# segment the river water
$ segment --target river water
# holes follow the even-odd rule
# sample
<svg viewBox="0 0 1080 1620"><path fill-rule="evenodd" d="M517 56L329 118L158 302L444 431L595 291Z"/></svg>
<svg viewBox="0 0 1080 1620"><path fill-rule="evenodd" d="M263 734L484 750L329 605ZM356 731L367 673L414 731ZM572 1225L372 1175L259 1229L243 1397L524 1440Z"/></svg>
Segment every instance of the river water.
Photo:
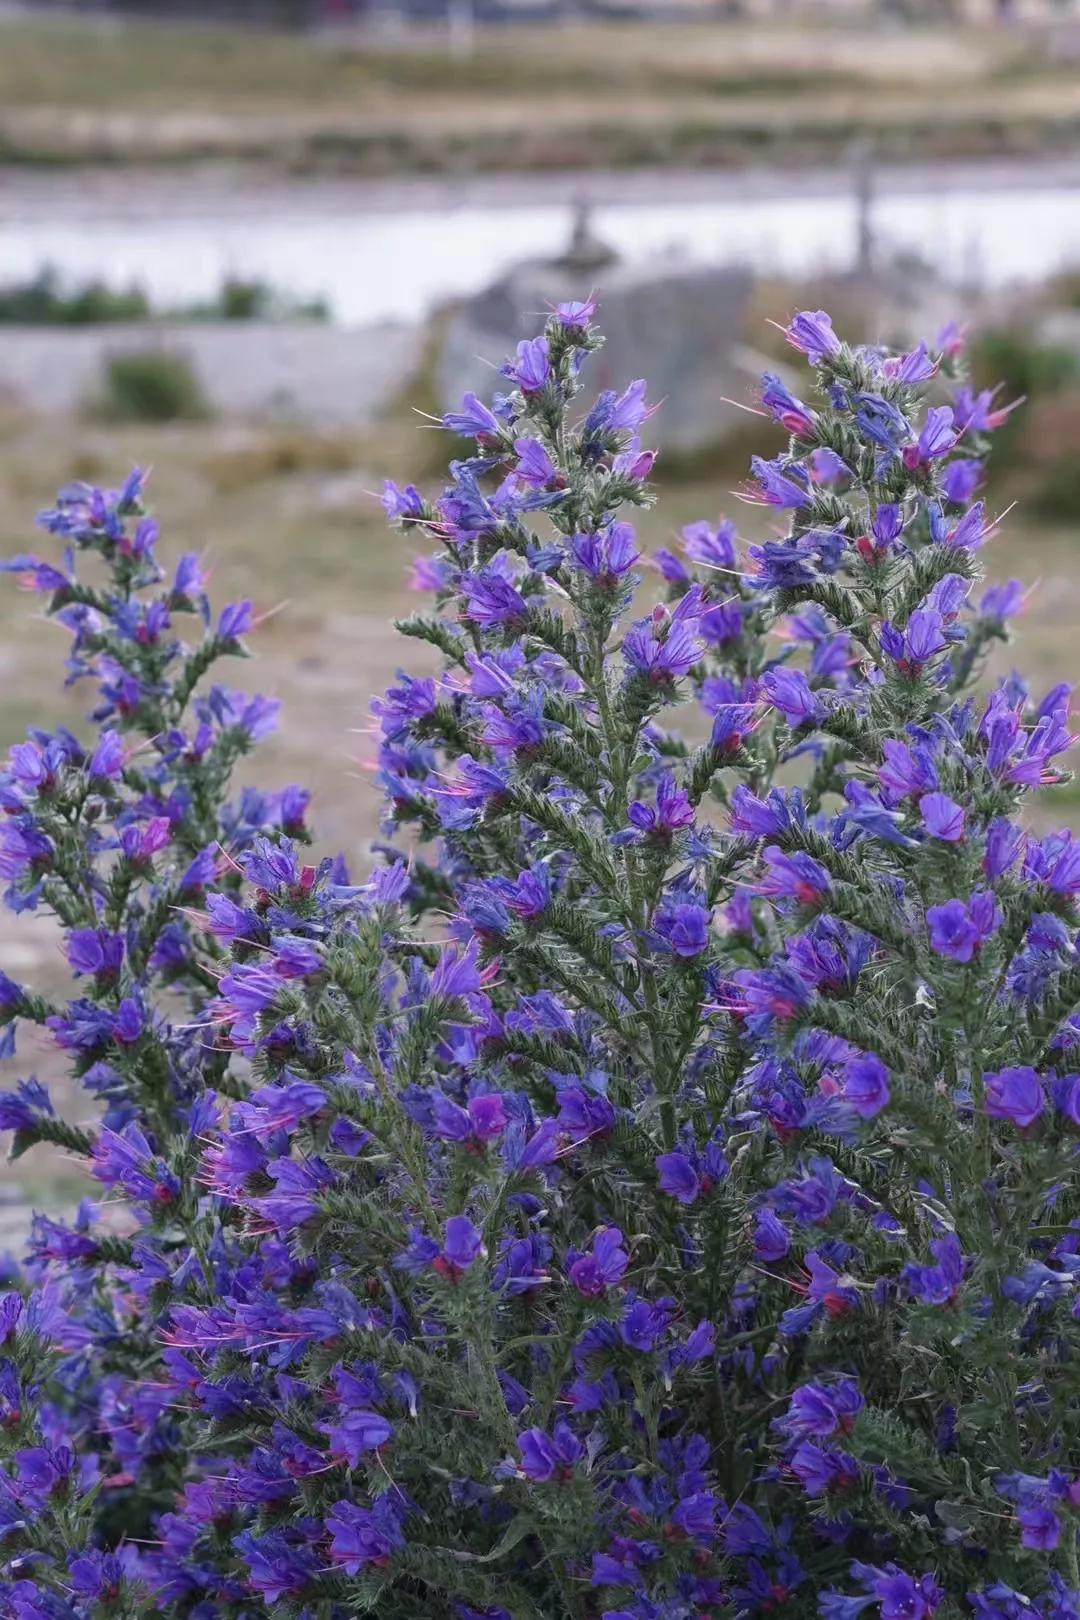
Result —
<svg viewBox="0 0 1080 1620"><path fill-rule="evenodd" d="M846 175L822 173L757 177L720 175L608 176L382 185L313 180L247 186L218 175L203 183L144 174L132 181L114 177L88 184L47 177L0 186L0 281L24 279L49 262L73 280L99 276L113 286L140 282L155 303L172 304L210 297L227 274L263 278L298 297L327 299L336 320L348 325L384 320L416 320L443 298L478 291L506 266L525 257L555 255L566 242L575 198L590 197L593 230L631 261L738 262L760 271L797 275L851 263L856 232L856 207ZM1039 277L1068 264L1080 266L1080 161L1049 166L1003 165L881 170L871 216L881 255L913 254L955 282L987 287Z"/></svg>

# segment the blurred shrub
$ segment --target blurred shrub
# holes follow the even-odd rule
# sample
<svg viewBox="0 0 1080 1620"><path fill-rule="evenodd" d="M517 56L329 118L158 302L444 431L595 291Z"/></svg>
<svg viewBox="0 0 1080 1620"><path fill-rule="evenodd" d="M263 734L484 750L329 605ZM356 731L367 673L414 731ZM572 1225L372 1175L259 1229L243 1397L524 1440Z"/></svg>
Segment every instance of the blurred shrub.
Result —
<svg viewBox="0 0 1080 1620"><path fill-rule="evenodd" d="M63 291L58 274L52 266L46 266L27 282L0 288L0 324L19 324L78 325L143 320L151 317L150 305L143 291L134 285L125 290L114 290L97 280L91 280L69 292Z"/></svg>
<svg viewBox="0 0 1080 1620"><path fill-rule="evenodd" d="M103 393L92 405L94 414L121 421L161 422L204 418L212 414L189 358L181 354L164 350L151 349L112 355L106 363Z"/></svg>
<svg viewBox="0 0 1080 1620"><path fill-rule="evenodd" d="M1046 469L1033 493L1032 504L1039 515L1052 520L1080 521L1080 461L1075 452L1054 462Z"/></svg>
<svg viewBox="0 0 1080 1620"><path fill-rule="evenodd" d="M1072 265L1064 268L1047 284L1047 300L1049 304L1075 309L1080 308L1080 265Z"/></svg>
<svg viewBox="0 0 1080 1620"><path fill-rule="evenodd" d="M1080 361L1070 349L1042 342L1029 330L1021 326L986 329L972 343L971 358L975 386L997 388L999 398L1006 403L1020 397L1031 403L1059 394L1080 372ZM1020 412L1009 417L997 432L995 439L995 465L998 473L1008 470L1025 450L1029 412Z"/></svg>
<svg viewBox="0 0 1080 1620"><path fill-rule="evenodd" d="M1016 491L1025 505L1041 517L1051 521L1080 522L1080 462L1077 457L1077 447L1080 443L1080 387L1074 384L1035 400L1021 412L1022 426L1017 439L1014 460L1019 480Z"/></svg>
<svg viewBox="0 0 1080 1620"><path fill-rule="evenodd" d="M81 325L147 321L155 319L179 321L327 321L331 315L325 300L296 300L263 280L227 277L216 295L208 301L155 309L143 289L133 284L125 290L112 289L96 278L66 289L55 267L47 265L28 281L0 287L0 324L57 325Z"/></svg>
<svg viewBox="0 0 1080 1620"><path fill-rule="evenodd" d="M1078 373L1080 363L1072 351L1057 345L1041 343L1032 332L1022 327L1006 327L985 330L975 340L972 350L972 365L978 386L999 385L1004 396L1011 397L1019 393L1031 398L1058 391Z"/></svg>
<svg viewBox="0 0 1080 1620"><path fill-rule="evenodd" d="M214 300L207 303L182 306L169 312L173 318L186 320L273 321L299 320L326 322L330 314L328 304L322 299L306 301L293 299L263 280L227 277Z"/></svg>

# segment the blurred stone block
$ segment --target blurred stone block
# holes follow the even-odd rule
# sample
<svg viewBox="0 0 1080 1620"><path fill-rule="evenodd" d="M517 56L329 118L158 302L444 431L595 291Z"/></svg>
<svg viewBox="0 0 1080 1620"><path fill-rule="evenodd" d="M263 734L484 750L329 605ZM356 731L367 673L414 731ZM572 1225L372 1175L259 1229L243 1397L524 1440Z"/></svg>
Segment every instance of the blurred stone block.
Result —
<svg viewBox="0 0 1080 1620"><path fill-rule="evenodd" d="M716 442L738 425L738 414L724 399L745 397L748 376L739 356L754 277L742 267L699 268L658 265L632 267L614 263L599 245L586 240L580 223L572 246L562 260L529 262L514 268L487 290L457 306L449 318L437 369L437 386L443 409L455 409L465 389L486 397L501 384L495 369L521 340L538 334L551 307L564 300L584 298L594 287L600 296L600 320L607 342L589 364L589 390L621 389L638 376L650 379L650 401L664 401L655 432L667 447L688 450Z"/></svg>

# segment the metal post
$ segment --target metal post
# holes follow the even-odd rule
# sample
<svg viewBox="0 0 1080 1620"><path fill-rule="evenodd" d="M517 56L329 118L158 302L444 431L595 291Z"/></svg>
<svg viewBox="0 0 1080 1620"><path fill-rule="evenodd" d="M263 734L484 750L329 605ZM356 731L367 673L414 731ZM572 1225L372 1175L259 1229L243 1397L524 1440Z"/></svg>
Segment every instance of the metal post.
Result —
<svg viewBox="0 0 1080 1620"><path fill-rule="evenodd" d="M457 61L471 61L475 53L475 23L474 0L447 0L447 13L450 56Z"/></svg>

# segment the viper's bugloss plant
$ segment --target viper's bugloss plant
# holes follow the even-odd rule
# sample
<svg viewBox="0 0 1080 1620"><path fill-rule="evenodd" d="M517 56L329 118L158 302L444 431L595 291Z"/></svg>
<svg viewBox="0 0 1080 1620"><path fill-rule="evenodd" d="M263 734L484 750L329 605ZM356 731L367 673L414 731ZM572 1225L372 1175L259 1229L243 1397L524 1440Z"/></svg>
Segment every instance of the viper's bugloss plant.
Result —
<svg viewBox="0 0 1080 1620"><path fill-rule="evenodd" d="M92 1129L62 1124L33 1080L0 1101L18 1151L48 1141L83 1157L108 1196L69 1226L38 1216L26 1267L0 1305L0 1613L8 1620L374 1614L381 1620L684 1620L771 1614L903 1620L1080 1616L1080 1258L1078 845L1024 828L1024 799L1064 778L1068 690L1033 699L1018 676L980 690L987 657L1022 598L1017 582L977 593L978 551L992 526L975 492L998 405L966 387L956 331L902 356L844 345L822 312L798 314L785 330L814 369L806 403L767 376L762 407L790 436L777 458L755 460L746 498L776 507L782 536L743 548L731 523L691 525L658 562L666 601L642 605L639 550L623 509L648 502L645 384L576 405L596 336L591 302L562 306L504 370L506 391L489 406L469 395L444 426L474 442L437 501L388 485L384 504L407 537L439 543L415 568L435 607L400 627L439 651L441 674L401 677L377 705L386 837L367 882L301 859L302 794L225 805L229 767L267 722L267 706L201 683L213 658L242 650L248 606L208 619L195 562L162 589L137 478L117 496L67 490L45 524L69 542L66 561L16 560L73 634L72 674L98 682L95 740L37 732L9 758L0 849L10 905L53 912L80 988L65 1007L4 979L5 1018L45 1024L105 1113ZM203 610L204 640L186 652L170 625L183 610ZM105 585L81 584L74 559L104 563Z"/></svg>

